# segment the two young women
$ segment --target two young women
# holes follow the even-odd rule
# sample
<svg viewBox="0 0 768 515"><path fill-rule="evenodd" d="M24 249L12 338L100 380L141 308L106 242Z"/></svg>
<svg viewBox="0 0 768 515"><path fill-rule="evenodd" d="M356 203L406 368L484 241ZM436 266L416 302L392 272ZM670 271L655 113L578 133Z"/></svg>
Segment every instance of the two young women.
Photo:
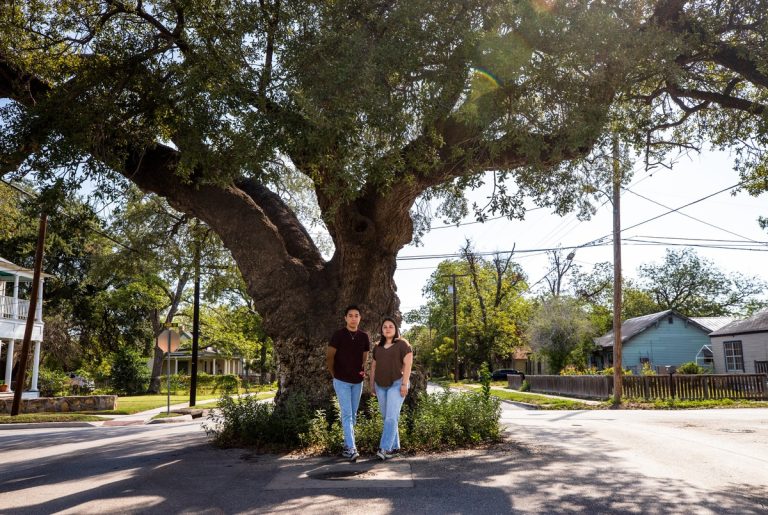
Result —
<svg viewBox="0 0 768 515"><path fill-rule="evenodd" d="M394 453L400 446L398 428L400 410L408 391L413 356L411 346L401 337L394 319L385 318L380 327L380 340L374 348L370 374L371 391L378 399L384 425L377 456L383 460L393 457ZM358 329L361 318L359 309L353 305L345 310L345 327L334 333L328 346L326 364L333 377L333 385L339 402L344 441L343 456L354 462L359 455L356 448L354 431L370 344L368 333Z"/></svg>

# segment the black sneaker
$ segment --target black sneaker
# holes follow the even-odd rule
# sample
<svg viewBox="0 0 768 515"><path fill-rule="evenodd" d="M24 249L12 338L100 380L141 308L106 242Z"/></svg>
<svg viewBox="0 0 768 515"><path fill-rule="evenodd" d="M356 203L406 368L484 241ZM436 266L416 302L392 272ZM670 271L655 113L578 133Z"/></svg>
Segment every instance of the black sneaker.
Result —
<svg viewBox="0 0 768 515"><path fill-rule="evenodd" d="M359 453L354 449L346 449L342 452L342 456L351 462L356 462L359 456Z"/></svg>
<svg viewBox="0 0 768 515"><path fill-rule="evenodd" d="M392 458L396 456L396 455L390 452L382 450L379 450L376 454L376 455L381 461L385 461Z"/></svg>

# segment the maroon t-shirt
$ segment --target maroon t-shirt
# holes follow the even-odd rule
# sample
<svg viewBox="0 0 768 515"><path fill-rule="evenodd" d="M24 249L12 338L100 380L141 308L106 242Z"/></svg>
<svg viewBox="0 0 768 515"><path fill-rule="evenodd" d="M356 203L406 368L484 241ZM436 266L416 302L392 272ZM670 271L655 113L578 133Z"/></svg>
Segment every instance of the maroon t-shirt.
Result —
<svg viewBox="0 0 768 515"><path fill-rule="evenodd" d="M356 384L362 382L364 378L364 374L363 353L370 351L370 340L368 334L361 330L351 332L345 327L335 332L331 338L329 345L337 350L334 359L334 378L344 382Z"/></svg>

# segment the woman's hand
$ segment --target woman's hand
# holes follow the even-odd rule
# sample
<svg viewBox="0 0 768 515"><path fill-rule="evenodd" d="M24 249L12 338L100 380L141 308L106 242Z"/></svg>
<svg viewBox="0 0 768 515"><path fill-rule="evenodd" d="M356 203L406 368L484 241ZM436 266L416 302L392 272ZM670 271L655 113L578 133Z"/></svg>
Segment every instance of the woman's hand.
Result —
<svg viewBox="0 0 768 515"><path fill-rule="evenodd" d="M401 397L405 398L408 392L408 385L404 383L401 383L400 390Z"/></svg>

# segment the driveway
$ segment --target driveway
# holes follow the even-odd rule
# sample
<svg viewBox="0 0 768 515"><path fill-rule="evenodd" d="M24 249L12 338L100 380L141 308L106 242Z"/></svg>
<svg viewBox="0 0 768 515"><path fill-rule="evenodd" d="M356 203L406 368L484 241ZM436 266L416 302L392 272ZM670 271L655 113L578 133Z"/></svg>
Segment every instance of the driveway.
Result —
<svg viewBox="0 0 768 515"><path fill-rule="evenodd" d="M650 411L542 411L517 409L505 404L503 419L508 436L505 442L489 448L399 459L383 465L373 460L360 462L352 484L341 473L351 468L333 458L300 458L257 454L241 449L216 449L209 445L198 422L152 426L64 428L0 431L0 513L34 513L448 513L768 513L768 410Z"/></svg>

